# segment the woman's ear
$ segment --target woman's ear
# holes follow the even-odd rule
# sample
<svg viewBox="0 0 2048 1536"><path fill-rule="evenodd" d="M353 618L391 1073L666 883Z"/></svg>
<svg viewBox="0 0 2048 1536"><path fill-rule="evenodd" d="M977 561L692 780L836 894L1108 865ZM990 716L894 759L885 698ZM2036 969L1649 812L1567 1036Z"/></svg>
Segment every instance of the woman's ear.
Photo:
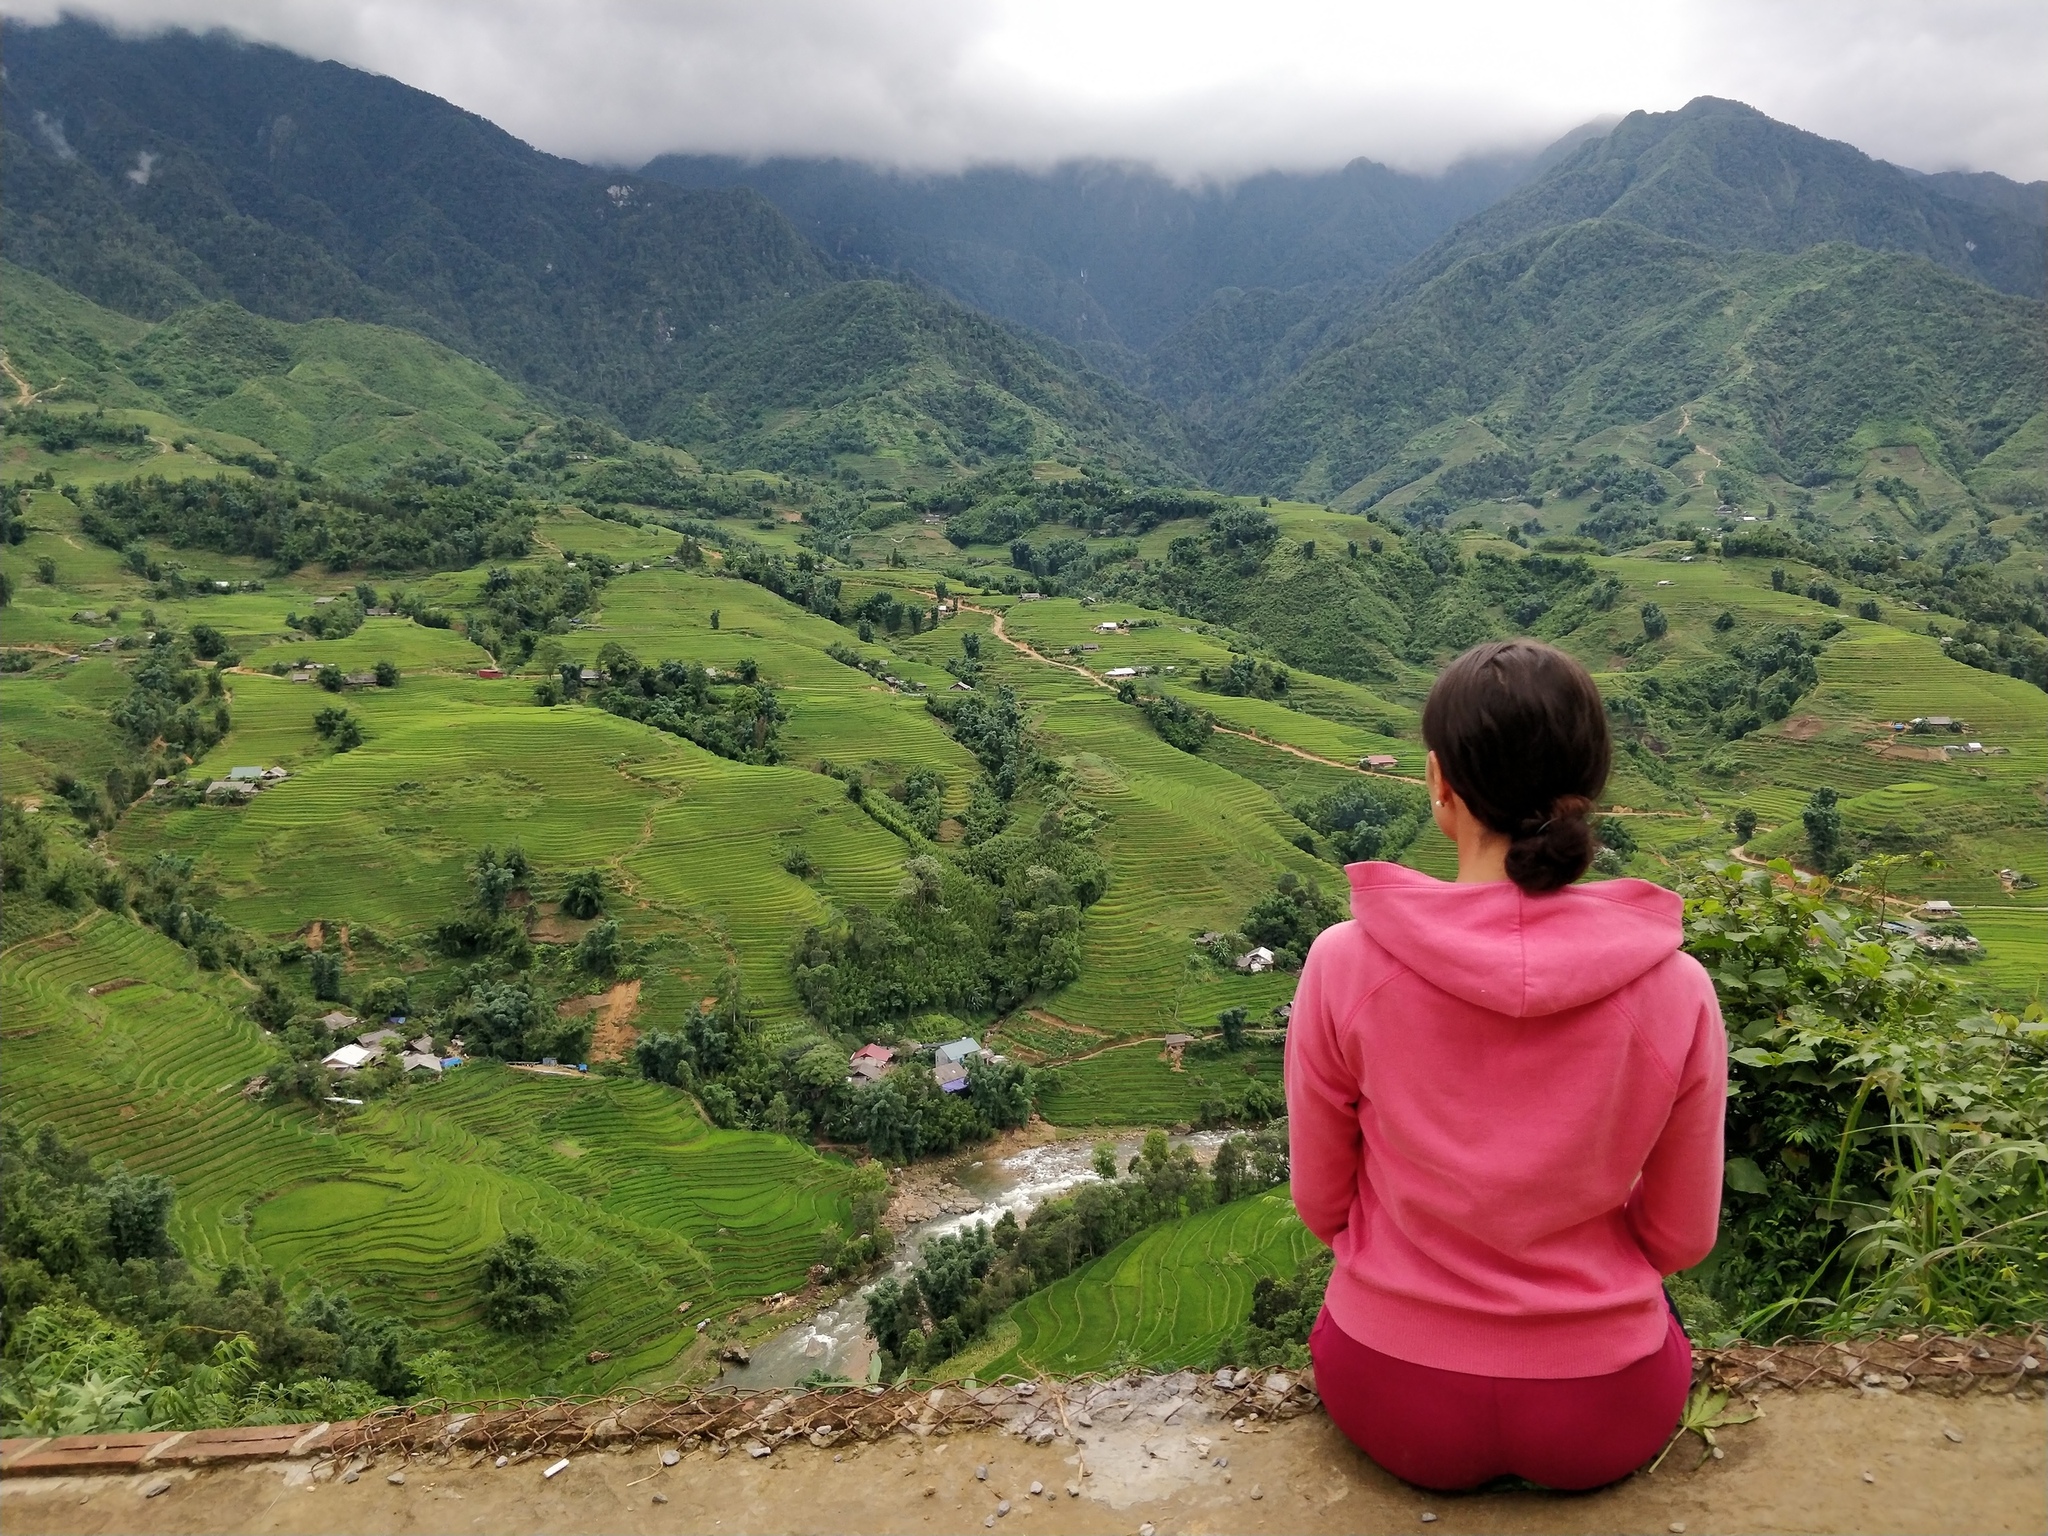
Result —
<svg viewBox="0 0 2048 1536"><path fill-rule="evenodd" d="M1455 842L1457 835L1458 813L1461 808L1454 791L1446 784L1435 751L1430 751L1426 757L1425 782L1433 818L1442 832Z"/></svg>

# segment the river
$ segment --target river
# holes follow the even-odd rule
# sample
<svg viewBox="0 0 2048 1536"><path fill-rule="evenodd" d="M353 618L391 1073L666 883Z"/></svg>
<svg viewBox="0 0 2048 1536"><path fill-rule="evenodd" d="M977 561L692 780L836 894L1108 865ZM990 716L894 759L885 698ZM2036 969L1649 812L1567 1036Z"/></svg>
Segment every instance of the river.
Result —
<svg viewBox="0 0 2048 1536"><path fill-rule="evenodd" d="M923 1245L935 1237L956 1233L979 1221L994 1224L1008 1210L1022 1220L1042 1202L1097 1179L1093 1168L1094 1138L1079 1137L1029 1147L999 1159L961 1157L946 1168L947 1177L982 1202L972 1213L943 1215L910 1226L899 1236L887 1274L900 1278L909 1273ZM789 1387L812 1371L865 1380L872 1349L865 1327L865 1297L872 1281L855 1293L751 1347L749 1366L725 1366L723 1380L744 1387ZM1221 1131L1171 1137L1172 1144L1191 1146L1205 1162L1225 1137ZM1119 1166L1128 1162L1142 1146L1143 1131L1115 1136Z"/></svg>

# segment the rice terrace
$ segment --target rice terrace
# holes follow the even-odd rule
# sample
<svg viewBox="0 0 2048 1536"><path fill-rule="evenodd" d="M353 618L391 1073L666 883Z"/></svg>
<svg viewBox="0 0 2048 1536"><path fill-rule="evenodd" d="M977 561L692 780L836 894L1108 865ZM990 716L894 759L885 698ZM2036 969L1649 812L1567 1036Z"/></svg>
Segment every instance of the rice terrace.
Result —
<svg viewBox="0 0 2048 1536"><path fill-rule="evenodd" d="M405 1467L425 1457L456 1487L573 1447L674 1445L656 1492L577 1462L552 1488L610 1502L501 1509L504 1529L608 1528L709 1529L707 1466L732 1450L733 1529L815 1524L774 1466L912 1479L912 1513L846 1490L818 1495L843 1528L945 1528L1038 1509L1062 1529L1308 1529L1421 1518L1493 1528L2035 1529L2048 1349L2048 183L1903 168L1718 95L1468 147L1433 169L1155 171L1136 148L1098 160L998 152L944 168L857 146L817 159L688 133L559 159L458 105L272 34L130 30L7 19L0 233L0 1417L11 1526L128 1529L141 1493L87 1458L75 1518L32 1459L122 1436L313 1431L304 1529L398 1523ZM1590 674L1613 763L1588 810L1586 885L1668 902L1726 1024L1728 1086L1716 1237L1663 1285L1697 1373L1670 1457L1577 1506L1510 1478L1453 1508L1376 1468L1312 1408L1346 1264L1299 1215L1303 964L1375 861L1450 883L1473 868L1423 737L1424 703L1454 657L1511 636L1544 641ZM255 1467L164 1483L164 1529L218 1529ZM740 1429L632 1427L727 1393L759 1414Z"/></svg>

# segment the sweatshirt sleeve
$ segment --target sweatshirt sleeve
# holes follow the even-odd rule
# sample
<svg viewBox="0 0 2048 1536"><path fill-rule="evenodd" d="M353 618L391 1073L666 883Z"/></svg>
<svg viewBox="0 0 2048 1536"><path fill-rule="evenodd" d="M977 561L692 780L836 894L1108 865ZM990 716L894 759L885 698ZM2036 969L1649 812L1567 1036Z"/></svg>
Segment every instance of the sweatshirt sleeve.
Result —
<svg viewBox="0 0 2048 1536"><path fill-rule="evenodd" d="M1716 1243L1724 1176L1724 1144L1727 1050L1724 1026L1710 985L1702 978L1704 997L1670 1117L1646 1164L1625 1211L1629 1225L1647 1257L1663 1275L1674 1274L1703 1260Z"/></svg>
<svg viewBox="0 0 2048 1536"><path fill-rule="evenodd" d="M1346 1226L1357 1192L1363 1148L1358 1118L1359 1086L1338 1045L1338 1021L1331 1016L1325 973L1343 961L1333 951L1339 929L1332 928L1314 944L1303 971L1288 1024L1285 1061L1285 1085L1288 1108L1292 1197L1305 1226L1328 1246Z"/></svg>

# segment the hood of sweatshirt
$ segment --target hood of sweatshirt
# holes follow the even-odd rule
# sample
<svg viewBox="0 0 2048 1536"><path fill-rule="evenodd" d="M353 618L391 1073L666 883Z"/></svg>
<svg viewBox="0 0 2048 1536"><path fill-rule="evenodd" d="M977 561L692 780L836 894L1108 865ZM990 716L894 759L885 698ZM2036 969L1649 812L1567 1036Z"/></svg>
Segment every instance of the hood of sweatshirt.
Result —
<svg viewBox="0 0 2048 1536"><path fill-rule="evenodd" d="M1596 1002L1638 978L1679 949L1682 938L1682 901L1674 892L1633 878L1577 885L1531 897L1509 881L1457 885L1389 862L1348 865L1353 913L1364 933L1403 965L1443 991L1471 1004L1514 1017L1540 1016Z"/></svg>

